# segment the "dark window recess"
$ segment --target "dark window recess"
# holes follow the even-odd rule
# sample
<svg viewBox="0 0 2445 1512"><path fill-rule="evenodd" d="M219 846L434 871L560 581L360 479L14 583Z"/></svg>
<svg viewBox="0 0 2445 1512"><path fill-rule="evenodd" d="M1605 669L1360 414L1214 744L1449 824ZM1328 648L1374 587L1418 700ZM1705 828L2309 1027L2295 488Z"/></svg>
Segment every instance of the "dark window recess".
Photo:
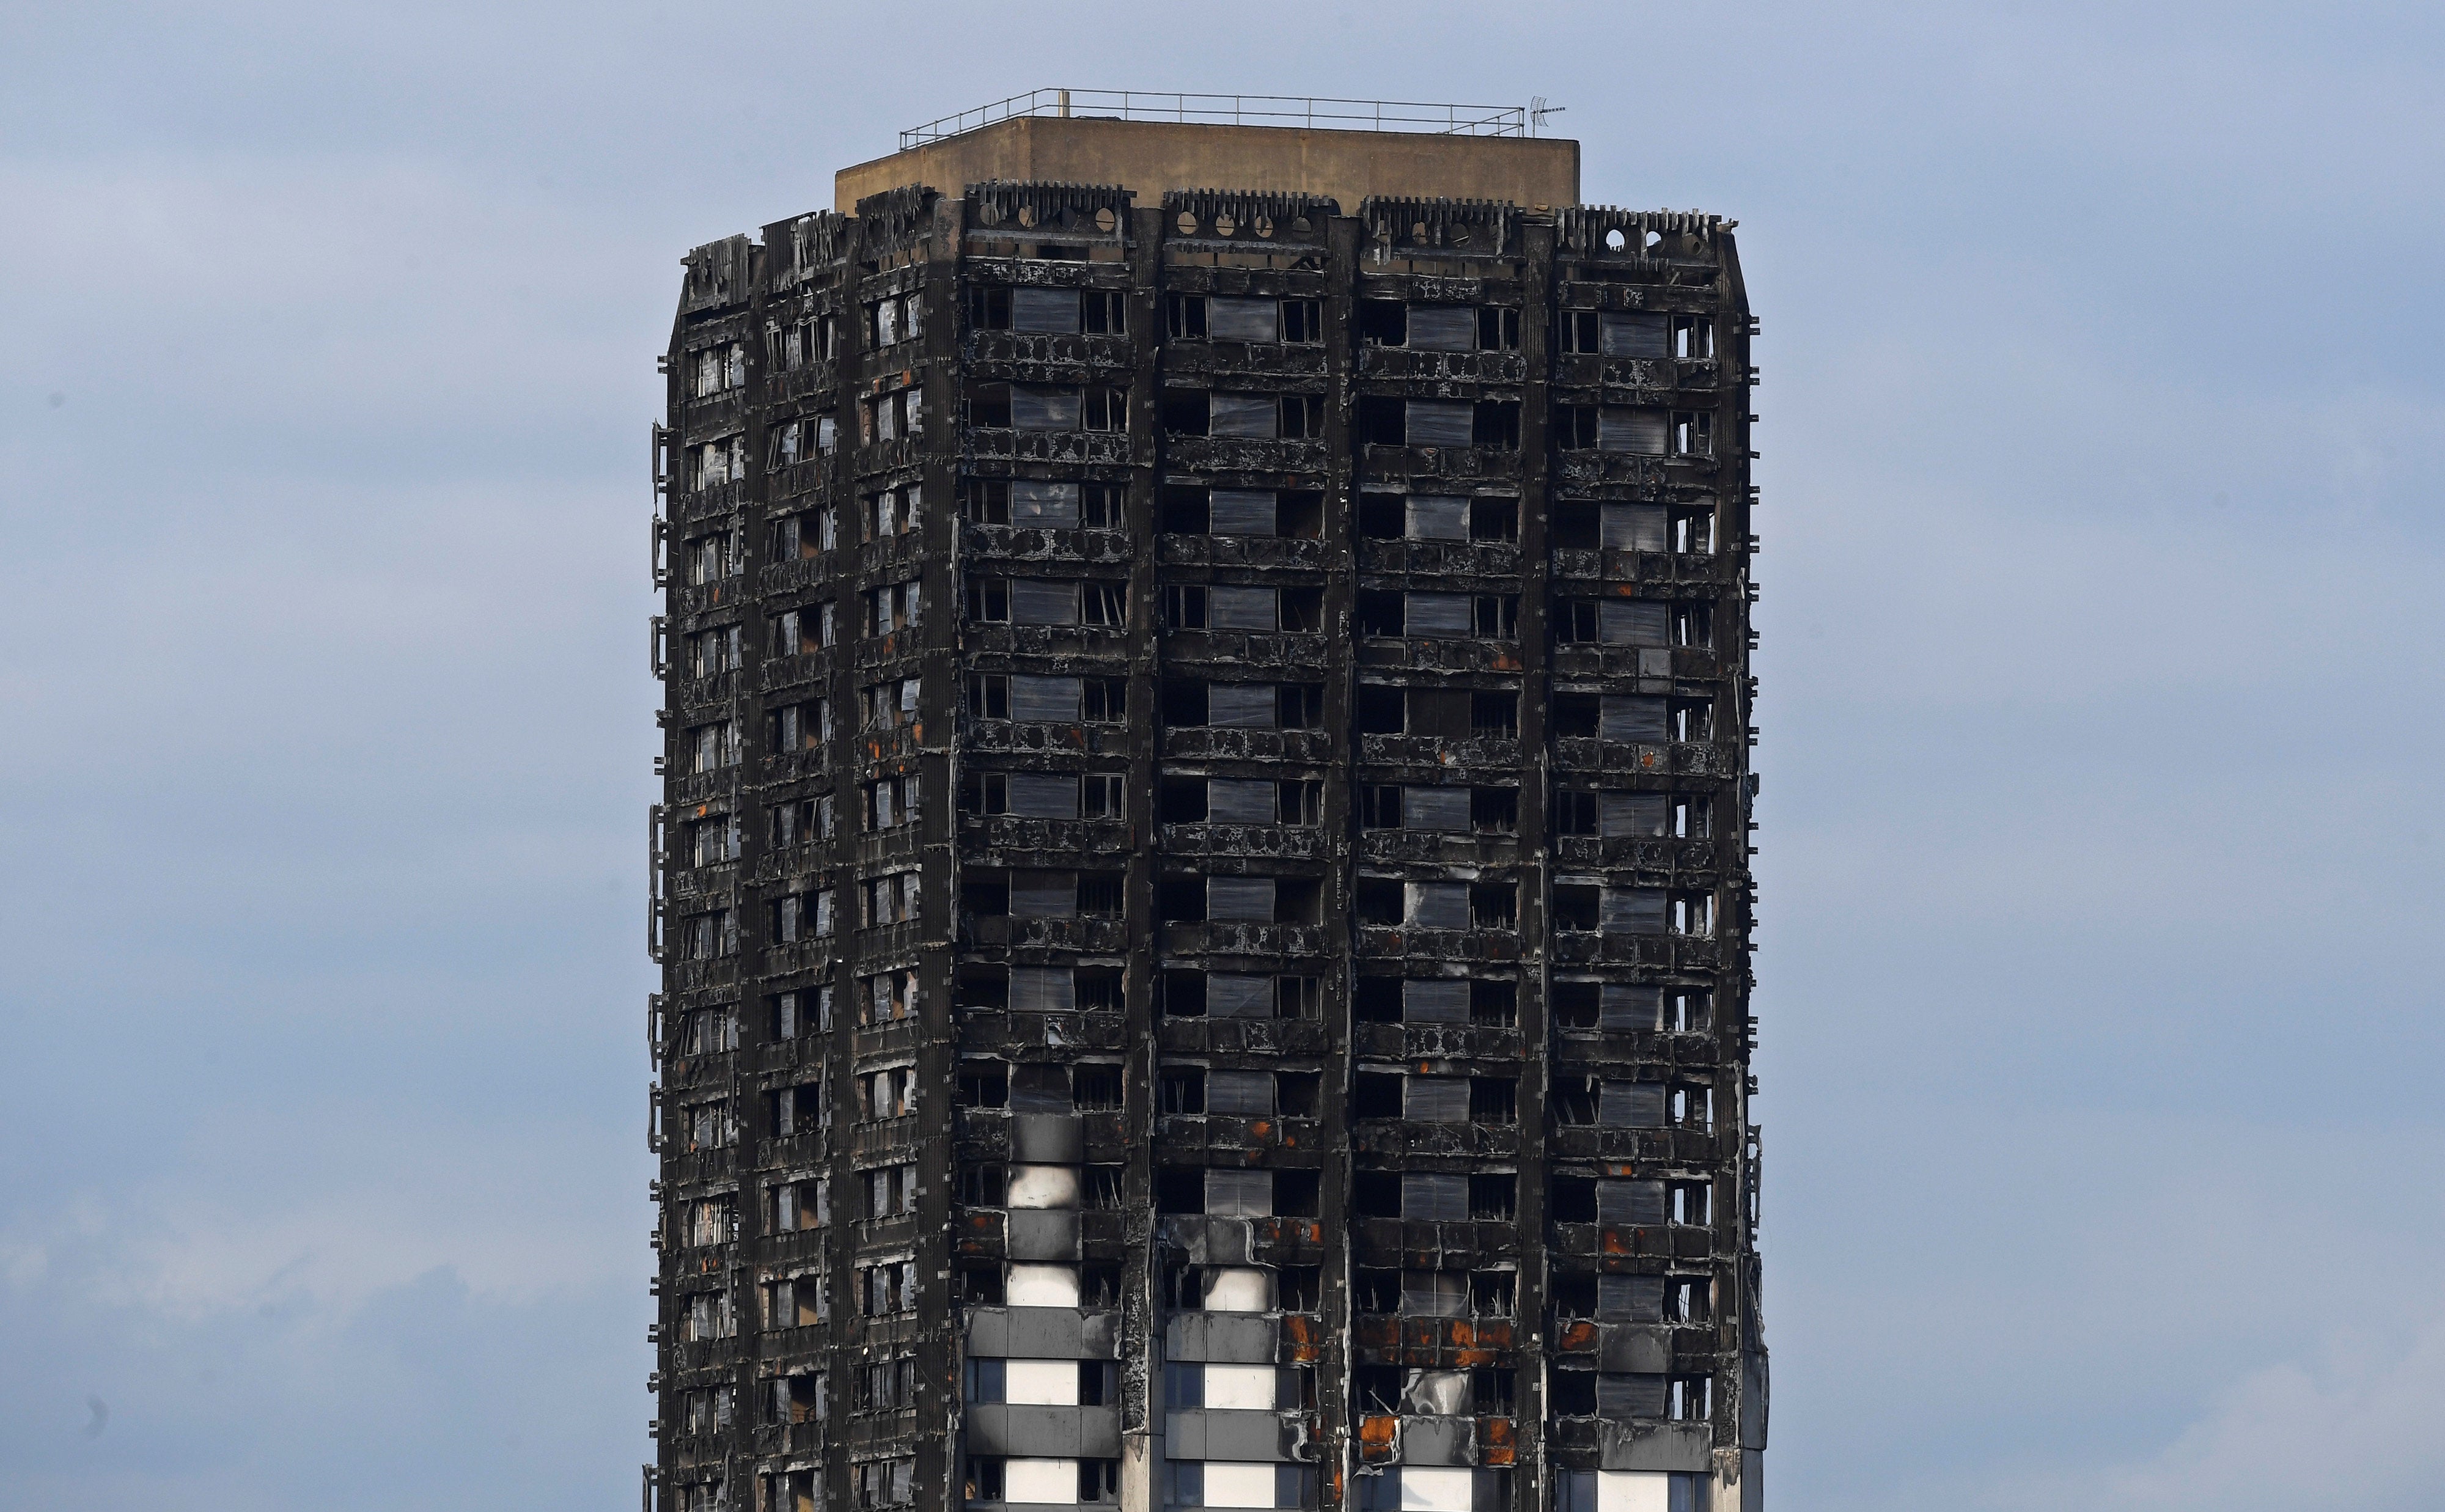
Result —
<svg viewBox="0 0 2445 1512"><path fill-rule="evenodd" d="M1472 1173L1468 1178L1468 1216L1473 1222L1511 1222L1517 1217L1517 1176L1513 1173Z"/></svg>
<svg viewBox="0 0 2445 1512"><path fill-rule="evenodd" d="M1206 973L1195 970L1169 970L1163 973L1158 985L1160 1010L1168 1017L1204 1017L1206 1010ZM1159 907L1159 914L1168 912Z"/></svg>
<svg viewBox="0 0 2445 1512"><path fill-rule="evenodd" d="M1360 1217L1396 1219L1402 1216L1403 1189L1399 1173L1375 1171L1357 1171L1352 1175L1352 1204L1353 1212Z"/></svg>
<svg viewBox="0 0 2445 1512"><path fill-rule="evenodd" d="M1355 401L1353 412L1353 439L1363 444L1396 446L1405 444L1407 439L1407 417L1406 401L1375 396L1362 396Z"/></svg>
<svg viewBox="0 0 2445 1512"><path fill-rule="evenodd" d="M1601 715L1601 696L1593 693L1557 692L1552 696L1549 715L1552 735L1558 738L1596 737Z"/></svg>
<svg viewBox="0 0 2445 1512"><path fill-rule="evenodd" d="M1210 522L1210 492L1207 488L1183 485L1166 485L1161 489L1158 499L1160 528L1167 532L1185 534L1204 534L1208 532Z"/></svg>
<svg viewBox="0 0 2445 1512"><path fill-rule="evenodd" d="M1123 1073L1119 1066L1108 1064L1082 1064L1072 1068L1073 1104L1080 1112L1118 1111L1123 1105Z"/></svg>
<svg viewBox="0 0 2445 1512"><path fill-rule="evenodd" d="M1396 1270L1359 1269L1352 1272L1353 1310L1361 1313L1396 1314L1400 1311L1401 1294L1401 1273ZM1398 1388L1395 1384L1392 1400L1397 1401Z"/></svg>
<svg viewBox="0 0 2445 1512"><path fill-rule="evenodd" d="M1011 426L1013 414L1010 386L1006 383L976 383L969 386L966 397L967 420L971 425L992 428L1007 428Z"/></svg>
<svg viewBox="0 0 2445 1512"><path fill-rule="evenodd" d="M1205 1209L1205 1169L1202 1167L1167 1167L1157 1168L1155 1179L1155 1204L1157 1212L1168 1214L1202 1214Z"/></svg>
<svg viewBox="0 0 2445 1512"><path fill-rule="evenodd" d="M1283 1311L1314 1313L1319 1309L1321 1297L1321 1267L1310 1266L1281 1266L1277 1269L1278 1302Z"/></svg>
<svg viewBox="0 0 2445 1512"><path fill-rule="evenodd" d="M1406 689L1395 686L1361 682L1356 691L1354 717L1357 731L1362 734L1400 735L1406 732Z"/></svg>
<svg viewBox="0 0 2445 1512"><path fill-rule="evenodd" d="M1008 1067L1002 1062L962 1062L956 1072L955 1103L964 1108L996 1109L1005 1107L1008 1101Z"/></svg>
<svg viewBox="0 0 2445 1512"><path fill-rule="evenodd" d="M1469 982L1469 1011L1471 1023L1483 1027L1511 1028L1516 1021L1517 983L1511 980L1478 978Z"/></svg>
<svg viewBox="0 0 2445 1512"><path fill-rule="evenodd" d="M1081 1012L1118 1012L1122 1007L1123 976L1119 968L1079 967L1073 973L1074 1007ZM1108 1106L1117 1109L1120 1105L1116 1100Z"/></svg>
<svg viewBox="0 0 2445 1512"><path fill-rule="evenodd" d="M1205 1076L1204 1068L1167 1068L1158 1077L1157 1099L1158 1112L1189 1116L1205 1112L1204 1092Z"/></svg>
<svg viewBox="0 0 2445 1512"><path fill-rule="evenodd" d="M1355 311L1359 338L1363 345L1396 346L1406 345L1408 342L1408 305L1398 301L1365 300L1358 302Z"/></svg>
<svg viewBox="0 0 2445 1512"><path fill-rule="evenodd" d="M1507 929L1516 927L1518 916L1518 887L1516 882L1473 883L1469 889L1470 926L1477 929Z"/></svg>
<svg viewBox="0 0 2445 1512"><path fill-rule="evenodd" d="M1482 1125L1508 1125L1518 1122L1518 1082L1511 1078L1476 1077L1471 1079L1469 1093L1469 1118L1472 1123Z"/></svg>
<svg viewBox="0 0 2445 1512"><path fill-rule="evenodd" d="M967 318L972 327L979 329L1009 329L1012 323L1012 290L1006 287L972 286L967 289Z"/></svg>
<svg viewBox="0 0 2445 1512"><path fill-rule="evenodd" d="M1405 921L1406 898L1403 883L1394 879L1362 877L1356 880L1353 888L1353 906L1358 922L1364 925L1397 926Z"/></svg>
<svg viewBox="0 0 2445 1512"><path fill-rule="evenodd" d="M1209 434L1211 423L1210 394L1203 390L1166 389L1162 394L1160 407L1162 429L1169 435L1204 436Z"/></svg>
<svg viewBox="0 0 2445 1512"><path fill-rule="evenodd" d="M1485 401L1475 404L1470 442L1473 446L1497 450L1518 450L1520 443L1521 404L1516 401Z"/></svg>
<svg viewBox="0 0 2445 1512"><path fill-rule="evenodd" d="M1279 1216L1314 1218L1319 1216L1320 1187L1320 1171L1309 1170L1278 1170L1274 1173L1273 1213Z"/></svg>
<svg viewBox="0 0 2445 1512"><path fill-rule="evenodd" d="M1376 1073L1361 1072L1354 1076L1353 1116L1361 1119L1396 1119L1402 1116L1403 1101L1403 1076L1396 1073Z"/></svg>
<svg viewBox="0 0 2445 1512"><path fill-rule="evenodd" d="M1584 1176L1556 1175L1550 1181L1548 1213L1550 1220L1557 1223L1595 1223L1597 1219L1596 1180Z"/></svg>

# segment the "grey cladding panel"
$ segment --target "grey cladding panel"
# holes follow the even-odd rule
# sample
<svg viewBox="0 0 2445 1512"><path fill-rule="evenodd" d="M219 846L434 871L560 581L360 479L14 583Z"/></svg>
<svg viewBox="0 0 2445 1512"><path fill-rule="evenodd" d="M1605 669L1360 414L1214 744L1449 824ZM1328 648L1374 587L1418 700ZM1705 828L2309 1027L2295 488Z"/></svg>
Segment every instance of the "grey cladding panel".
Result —
<svg viewBox="0 0 2445 1512"><path fill-rule="evenodd" d="M1600 1179L1597 1183L1597 1215L1599 1223L1623 1226L1662 1226L1665 1221L1666 1204L1665 1184L1659 1180L1623 1179Z"/></svg>
<svg viewBox="0 0 2445 1512"><path fill-rule="evenodd" d="M1412 1074L1405 1076L1403 1117L1412 1121L1437 1123L1465 1123L1468 1121L1470 1082L1467 1077Z"/></svg>
<svg viewBox="0 0 2445 1512"><path fill-rule="evenodd" d="M1278 403L1273 396L1215 392L1210 397L1209 434L1218 437L1269 439L1278 436Z"/></svg>
<svg viewBox="0 0 2445 1512"><path fill-rule="evenodd" d="M1273 536L1278 532L1278 495L1274 490L1217 489L1210 491L1208 530L1213 535Z"/></svg>
<svg viewBox="0 0 2445 1512"><path fill-rule="evenodd" d="M1210 683L1207 688L1207 721L1210 726L1227 728L1274 728L1278 721L1278 699L1273 683Z"/></svg>
<svg viewBox="0 0 2445 1512"><path fill-rule="evenodd" d="M1670 1330L1656 1321L1638 1323L1603 1323L1598 1330L1598 1368L1608 1372L1669 1372L1671 1365ZM1638 1279L1642 1278L1618 1278L1622 1279Z"/></svg>
<svg viewBox="0 0 2445 1512"><path fill-rule="evenodd" d="M1405 634L1413 637L1453 638L1469 636L1473 628L1472 601L1468 595L1412 591L1405 596Z"/></svg>
<svg viewBox="0 0 2445 1512"><path fill-rule="evenodd" d="M1598 449L1605 452L1662 455L1667 449L1669 416L1665 410L1618 406L1604 406L1599 409L1597 432Z"/></svg>
<svg viewBox="0 0 2445 1512"><path fill-rule="evenodd" d="M1053 580L1019 578L1011 580L1009 586L1010 611L1013 624L1060 625L1076 625L1079 617L1079 584L1074 580Z"/></svg>
<svg viewBox="0 0 2445 1512"><path fill-rule="evenodd" d="M1599 638L1604 644L1660 646L1668 643L1670 625L1670 607L1660 602L1612 598L1599 601Z"/></svg>
<svg viewBox="0 0 2445 1512"><path fill-rule="evenodd" d="M1276 1413L1252 1410L1197 1409L1167 1413L1166 1452L1170 1459L1247 1462L1283 1462L1289 1459L1283 1445L1284 1420Z"/></svg>
<svg viewBox="0 0 2445 1512"><path fill-rule="evenodd" d="M1009 684L1011 717L1016 720L1077 722L1081 716L1081 685L1079 678L1012 674Z"/></svg>
<svg viewBox="0 0 2445 1512"><path fill-rule="evenodd" d="M1478 309L1470 306L1410 305L1408 311L1408 345L1414 349L1444 351L1469 351L1477 349Z"/></svg>
<svg viewBox="0 0 2445 1512"><path fill-rule="evenodd" d="M1469 536L1468 499L1457 496L1412 495L1405 501L1405 534L1411 539L1466 540Z"/></svg>
<svg viewBox="0 0 2445 1512"><path fill-rule="evenodd" d="M1412 400L1406 401L1406 442L1413 446L1467 446L1473 439L1473 404L1465 401Z"/></svg>
<svg viewBox="0 0 2445 1512"><path fill-rule="evenodd" d="M1271 1216L1273 1204L1273 1171L1209 1167L1205 1172L1205 1202L1207 1214L1212 1216L1251 1217Z"/></svg>
<svg viewBox="0 0 2445 1512"><path fill-rule="evenodd" d="M1601 1468L1655 1471L1707 1472L1712 1468L1711 1428L1704 1424L1599 1422Z"/></svg>
<svg viewBox="0 0 2445 1512"><path fill-rule="evenodd" d="M1611 1418L1662 1418L1666 1408L1667 1387L1665 1374L1650 1372L1598 1372L1596 1378L1596 1404L1599 1416Z"/></svg>
<svg viewBox="0 0 2445 1512"><path fill-rule="evenodd" d="M1011 388L1012 421L1015 428L1039 430L1076 430L1081 423L1082 397L1080 390L1013 384Z"/></svg>
<svg viewBox="0 0 2445 1512"><path fill-rule="evenodd" d="M1206 980L1206 1013L1208 1017L1268 1018L1275 1017L1276 981L1269 976L1224 973L1212 973Z"/></svg>
<svg viewBox="0 0 2445 1512"><path fill-rule="evenodd" d="M1208 336L1213 340L1274 343L1279 340L1279 307L1275 299L1217 295L1208 298Z"/></svg>
<svg viewBox="0 0 2445 1512"><path fill-rule="evenodd" d="M1269 877L1212 877L1207 880L1207 918L1218 921L1270 922L1274 920L1276 905L1276 880Z"/></svg>
<svg viewBox="0 0 2445 1512"><path fill-rule="evenodd" d="M1608 550L1664 551L1669 546L1669 513L1664 505L1645 503L1606 503L1601 506L1601 545Z"/></svg>
<svg viewBox="0 0 2445 1512"><path fill-rule="evenodd" d="M1476 1419L1457 1416L1404 1416L1400 1422L1399 1442L1402 1463L1420 1465L1455 1466L1474 1464Z"/></svg>
<svg viewBox="0 0 2445 1512"><path fill-rule="evenodd" d="M1080 519L1080 491L1077 483L1017 479L1011 481L1010 516L1012 524L1046 528L1076 528Z"/></svg>
<svg viewBox="0 0 2445 1512"><path fill-rule="evenodd" d="M1601 1082L1598 1104L1598 1124L1610 1128L1657 1128L1663 1126L1665 1108L1665 1089L1660 1083L1610 1080Z"/></svg>
<svg viewBox="0 0 2445 1512"><path fill-rule="evenodd" d="M1608 838L1656 837L1666 834L1669 815L1669 798L1661 793L1604 792L1599 794L1600 833Z"/></svg>
<svg viewBox="0 0 2445 1512"><path fill-rule="evenodd" d="M1017 331L1036 333L1073 334L1080 331L1080 300L1076 289L1021 287L1011 289L1012 328Z"/></svg>
<svg viewBox="0 0 2445 1512"><path fill-rule="evenodd" d="M1661 698L1607 694L1602 696L1599 719L1599 736L1605 739L1660 741L1667 737L1667 701Z"/></svg>
<svg viewBox="0 0 2445 1512"><path fill-rule="evenodd" d="M1010 874L1009 892L1009 912L1014 917L1052 918L1075 916L1077 886L1075 872L1015 871Z"/></svg>
<svg viewBox="0 0 2445 1512"><path fill-rule="evenodd" d="M1403 982L1403 1017L1406 1021L1415 1023L1467 1023L1470 1017L1470 982L1463 980L1412 980Z"/></svg>
<svg viewBox="0 0 2445 1512"><path fill-rule="evenodd" d="M1078 1214L1073 1210L1037 1209L1013 1209L1005 1215L1005 1243L1009 1260L1021 1262L1073 1262L1078 1259Z"/></svg>
<svg viewBox="0 0 2445 1512"><path fill-rule="evenodd" d="M1402 1176L1402 1217L1407 1220L1425 1222L1465 1222L1468 1217L1467 1178L1465 1174L1409 1172Z"/></svg>
<svg viewBox="0 0 2445 1512"><path fill-rule="evenodd" d="M1207 1073L1205 1093L1206 1109L1209 1113L1241 1116L1270 1115L1275 1112L1276 1084L1273 1073L1215 1070Z"/></svg>
<svg viewBox="0 0 2445 1512"><path fill-rule="evenodd" d="M1041 1112L1014 1114L1010 1119L1009 1148L1012 1161L1030 1164L1076 1165L1084 1160L1083 1122L1074 1114Z"/></svg>
<svg viewBox="0 0 2445 1512"><path fill-rule="evenodd" d="M966 1438L970 1451L1035 1458L1107 1458L1119 1454L1118 1411L1115 1408L1016 1404L970 1404L965 1414Z"/></svg>
<svg viewBox="0 0 2445 1512"><path fill-rule="evenodd" d="M1665 1281L1663 1276L1601 1274L1597 1278L1597 1297L1596 1316L1600 1322L1657 1322L1661 1321Z"/></svg>
<svg viewBox="0 0 2445 1512"><path fill-rule="evenodd" d="M1275 588L1227 586L1217 586L1209 588L1208 625L1211 628L1271 631L1278 628L1278 594Z"/></svg>
<svg viewBox="0 0 2445 1512"><path fill-rule="evenodd" d="M1009 1007L1015 1012L1069 1012L1074 1008L1074 979L1071 967L1013 966L1009 976Z"/></svg>
<svg viewBox="0 0 2445 1512"><path fill-rule="evenodd" d="M1209 778L1207 790L1208 822L1239 824L1274 824L1278 818L1279 798L1278 782L1271 779L1227 778Z"/></svg>
<svg viewBox="0 0 2445 1512"><path fill-rule="evenodd" d="M1599 926L1603 933L1645 935L1664 933L1667 925L1667 895L1662 889L1607 887L1601 893Z"/></svg>
<svg viewBox="0 0 2445 1512"><path fill-rule="evenodd" d="M1408 786L1402 792L1402 820L1404 828L1420 830L1464 831L1470 828L1471 793L1469 789L1457 787Z"/></svg>
<svg viewBox="0 0 2445 1512"><path fill-rule="evenodd" d="M1264 1316L1219 1314L1174 1314L1167 1318L1165 1353L1168 1358L1223 1363L1272 1364L1278 1359L1278 1320Z"/></svg>
<svg viewBox="0 0 2445 1512"><path fill-rule="evenodd" d="M1636 312L1604 312L1600 318L1601 355L1636 358L1663 358L1670 355L1670 334L1669 316Z"/></svg>
<svg viewBox="0 0 2445 1512"><path fill-rule="evenodd" d="M1661 988L1644 985L1607 982L1600 989L1599 1027L1608 1030L1654 1030L1661 1027L1663 996Z"/></svg>
<svg viewBox="0 0 2445 1512"><path fill-rule="evenodd" d="M1408 884L1408 923L1425 928L1466 929L1470 923L1468 886L1464 883L1427 882Z"/></svg>
<svg viewBox="0 0 2445 1512"><path fill-rule="evenodd" d="M1006 777L1007 811L1014 815L1026 817L1073 819L1079 815L1079 785L1076 775L1035 773L1011 773Z"/></svg>

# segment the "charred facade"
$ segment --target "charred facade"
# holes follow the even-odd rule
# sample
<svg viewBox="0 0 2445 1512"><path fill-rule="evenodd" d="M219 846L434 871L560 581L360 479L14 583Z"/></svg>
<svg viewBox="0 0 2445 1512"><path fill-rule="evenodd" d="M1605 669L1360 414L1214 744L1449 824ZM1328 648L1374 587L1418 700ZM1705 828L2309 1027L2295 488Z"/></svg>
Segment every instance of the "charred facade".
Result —
<svg viewBox="0 0 2445 1512"><path fill-rule="evenodd" d="M1710 215L1450 200L991 181L899 188L691 252L668 356L669 422L655 433L664 800L653 812L659 1393L649 1509L1271 1507L1594 1512L1761 1507L1766 1394L1755 1241L1759 1136L1750 1122L1749 317L1729 226Z"/></svg>

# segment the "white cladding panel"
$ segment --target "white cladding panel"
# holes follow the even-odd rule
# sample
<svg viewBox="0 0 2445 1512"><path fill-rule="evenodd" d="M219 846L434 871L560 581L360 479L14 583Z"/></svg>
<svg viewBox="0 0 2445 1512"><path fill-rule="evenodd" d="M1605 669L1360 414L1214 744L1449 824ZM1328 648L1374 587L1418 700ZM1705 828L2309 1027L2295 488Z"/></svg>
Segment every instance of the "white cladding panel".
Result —
<svg viewBox="0 0 2445 1512"><path fill-rule="evenodd" d="M1010 1502L1076 1503L1078 1493L1077 1460L1011 1458L1004 1461L1005 1495Z"/></svg>
<svg viewBox="0 0 2445 1512"><path fill-rule="evenodd" d="M1073 1265L1029 1263L1013 1263L1009 1268L1005 1296L1007 1304L1013 1307L1077 1307L1080 1300L1080 1281L1077 1268Z"/></svg>
<svg viewBox="0 0 2445 1512"><path fill-rule="evenodd" d="M1204 1370L1204 1406L1208 1409L1273 1410L1277 1407L1278 1368L1270 1365L1230 1364L1208 1363Z"/></svg>
<svg viewBox="0 0 2445 1512"><path fill-rule="evenodd" d="M1034 1165L1013 1165L1008 1169L1007 1204L1011 1209L1076 1209L1079 1204L1079 1179L1076 1167L1064 1166Z"/></svg>
<svg viewBox="0 0 2445 1512"><path fill-rule="evenodd" d="M1078 1367L1076 1360L1010 1359L1002 1362L1005 1373L1004 1401L1011 1404L1035 1405L1077 1405Z"/></svg>

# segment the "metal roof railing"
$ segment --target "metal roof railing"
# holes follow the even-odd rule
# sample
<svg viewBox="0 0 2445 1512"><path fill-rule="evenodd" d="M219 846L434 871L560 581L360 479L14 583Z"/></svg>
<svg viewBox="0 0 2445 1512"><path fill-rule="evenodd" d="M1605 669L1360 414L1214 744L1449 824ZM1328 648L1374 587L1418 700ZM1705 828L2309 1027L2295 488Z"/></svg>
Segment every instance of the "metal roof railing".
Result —
<svg viewBox="0 0 2445 1512"><path fill-rule="evenodd" d="M1518 137L1531 135L1531 113L1521 106L1244 95L1038 88L900 132L901 150L954 137L1017 117L1039 116L1156 121L1201 123Z"/></svg>

